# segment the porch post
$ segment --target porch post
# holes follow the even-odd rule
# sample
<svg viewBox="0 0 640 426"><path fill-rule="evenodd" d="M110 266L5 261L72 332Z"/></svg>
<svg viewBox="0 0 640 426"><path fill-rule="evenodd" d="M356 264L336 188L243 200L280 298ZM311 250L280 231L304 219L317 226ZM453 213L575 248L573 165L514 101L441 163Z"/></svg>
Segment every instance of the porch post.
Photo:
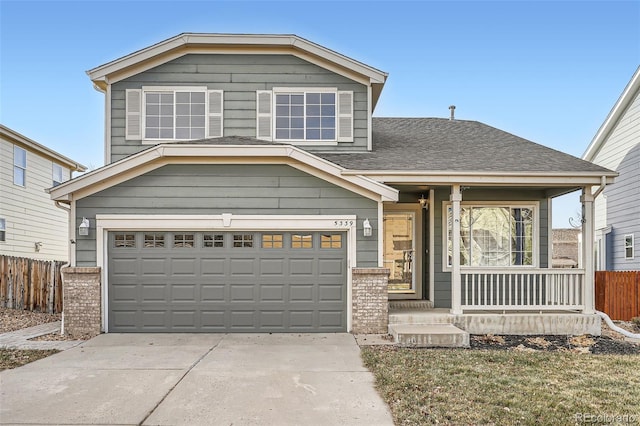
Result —
<svg viewBox="0 0 640 426"><path fill-rule="evenodd" d="M461 285L460 262L460 203L462 200L462 194L460 190L460 185L452 185L450 198L452 209L452 258L451 281L451 314L462 314L461 301Z"/></svg>
<svg viewBox="0 0 640 426"><path fill-rule="evenodd" d="M583 294L584 309L583 313L592 315L595 311L594 264L594 255L593 251L594 243L594 197L591 191L590 187L585 187L582 192L581 201L583 206L582 243L582 262L585 273L584 281Z"/></svg>

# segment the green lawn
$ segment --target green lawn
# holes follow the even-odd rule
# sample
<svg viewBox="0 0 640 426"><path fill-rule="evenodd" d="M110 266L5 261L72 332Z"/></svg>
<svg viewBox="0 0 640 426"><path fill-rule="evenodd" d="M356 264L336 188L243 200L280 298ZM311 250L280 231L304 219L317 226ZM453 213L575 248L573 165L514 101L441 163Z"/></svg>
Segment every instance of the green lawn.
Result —
<svg viewBox="0 0 640 426"><path fill-rule="evenodd" d="M390 407L397 425L444 424L465 425L492 424L501 425L524 424L552 425L585 424L640 424L640 355L597 355L554 352L523 352L496 350L473 350L415 349L373 346L361 348L364 363L375 375L377 388Z"/></svg>

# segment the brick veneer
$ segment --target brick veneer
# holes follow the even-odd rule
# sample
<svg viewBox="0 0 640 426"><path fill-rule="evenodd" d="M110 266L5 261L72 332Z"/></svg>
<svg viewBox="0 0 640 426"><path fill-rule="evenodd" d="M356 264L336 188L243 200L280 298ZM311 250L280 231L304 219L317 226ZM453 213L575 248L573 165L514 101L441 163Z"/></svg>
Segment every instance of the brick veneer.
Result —
<svg viewBox="0 0 640 426"><path fill-rule="evenodd" d="M81 337L94 336L100 334L101 330L101 267L67 267L62 269L63 285L63 299L64 333L68 334L75 337Z"/></svg>
<svg viewBox="0 0 640 426"><path fill-rule="evenodd" d="M390 270L386 268L352 268L352 332L356 334L388 334L388 281Z"/></svg>

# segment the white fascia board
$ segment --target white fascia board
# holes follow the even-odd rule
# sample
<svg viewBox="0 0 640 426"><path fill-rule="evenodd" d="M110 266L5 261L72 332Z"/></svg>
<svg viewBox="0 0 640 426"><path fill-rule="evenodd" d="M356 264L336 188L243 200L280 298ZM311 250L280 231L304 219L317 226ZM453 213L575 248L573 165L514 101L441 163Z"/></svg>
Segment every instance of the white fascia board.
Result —
<svg viewBox="0 0 640 426"><path fill-rule="evenodd" d="M203 48L203 53L215 53L216 46L242 47L246 46L267 49L271 47L286 47L317 57L353 72L367 77L369 84L383 84L389 74L294 35L261 35L239 34L201 34L185 33L174 37L87 71L88 76L95 82L106 81L109 75L116 73L126 68L133 67L145 61L152 61L155 57L162 56L162 63L175 58L175 57L163 55L173 50L181 50L180 56L190 51L181 49L185 47L198 47Z"/></svg>
<svg viewBox="0 0 640 426"><path fill-rule="evenodd" d="M489 184L501 186L522 186L545 185L549 186L586 185L600 185L603 175L606 179L607 184L613 183L614 179L618 174L614 172L606 173L585 172L569 173L509 173L489 172L485 173L471 172L467 173L461 172L447 172L391 171L378 171L346 170L343 175L361 175L386 184L445 184L484 185Z"/></svg>
<svg viewBox="0 0 640 426"><path fill-rule="evenodd" d="M53 200L79 199L138 176L165 165L174 163L193 164L216 163L225 163L270 164L287 164L376 201L398 201L398 191L372 179L356 175L343 175L343 168L300 149L289 145L215 145L167 144L154 147L57 186L49 191Z"/></svg>
<svg viewBox="0 0 640 426"><path fill-rule="evenodd" d="M582 156L582 160L593 161L593 160L604 144L609 134L615 127L622 116L634 99L640 88L640 66L636 71L607 117L597 132L592 141Z"/></svg>
<svg viewBox="0 0 640 426"><path fill-rule="evenodd" d="M25 136L3 125L0 125L0 137L13 144L16 144L49 158L59 164L67 167L74 171L84 172L87 167L79 163Z"/></svg>

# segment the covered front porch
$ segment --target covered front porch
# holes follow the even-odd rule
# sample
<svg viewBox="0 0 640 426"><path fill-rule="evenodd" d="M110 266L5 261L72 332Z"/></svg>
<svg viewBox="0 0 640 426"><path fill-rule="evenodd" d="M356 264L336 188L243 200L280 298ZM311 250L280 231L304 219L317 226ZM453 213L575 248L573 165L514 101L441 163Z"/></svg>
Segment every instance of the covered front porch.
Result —
<svg viewBox="0 0 640 426"><path fill-rule="evenodd" d="M592 179L592 184L568 187L566 178L552 184L547 181L536 186L530 179L527 184L497 183L472 186L470 182L446 185L415 182L384 182L400 190L400 202L383 204L383 221L381 243L381 266L389 270L389 329L400 324L451 324L471 334L600 334L600 320L594 309L593 216L593 202L604 187L606 179ZM555 269L551 267L552 198L576 190L582 191L582 269Z"/></svg>

